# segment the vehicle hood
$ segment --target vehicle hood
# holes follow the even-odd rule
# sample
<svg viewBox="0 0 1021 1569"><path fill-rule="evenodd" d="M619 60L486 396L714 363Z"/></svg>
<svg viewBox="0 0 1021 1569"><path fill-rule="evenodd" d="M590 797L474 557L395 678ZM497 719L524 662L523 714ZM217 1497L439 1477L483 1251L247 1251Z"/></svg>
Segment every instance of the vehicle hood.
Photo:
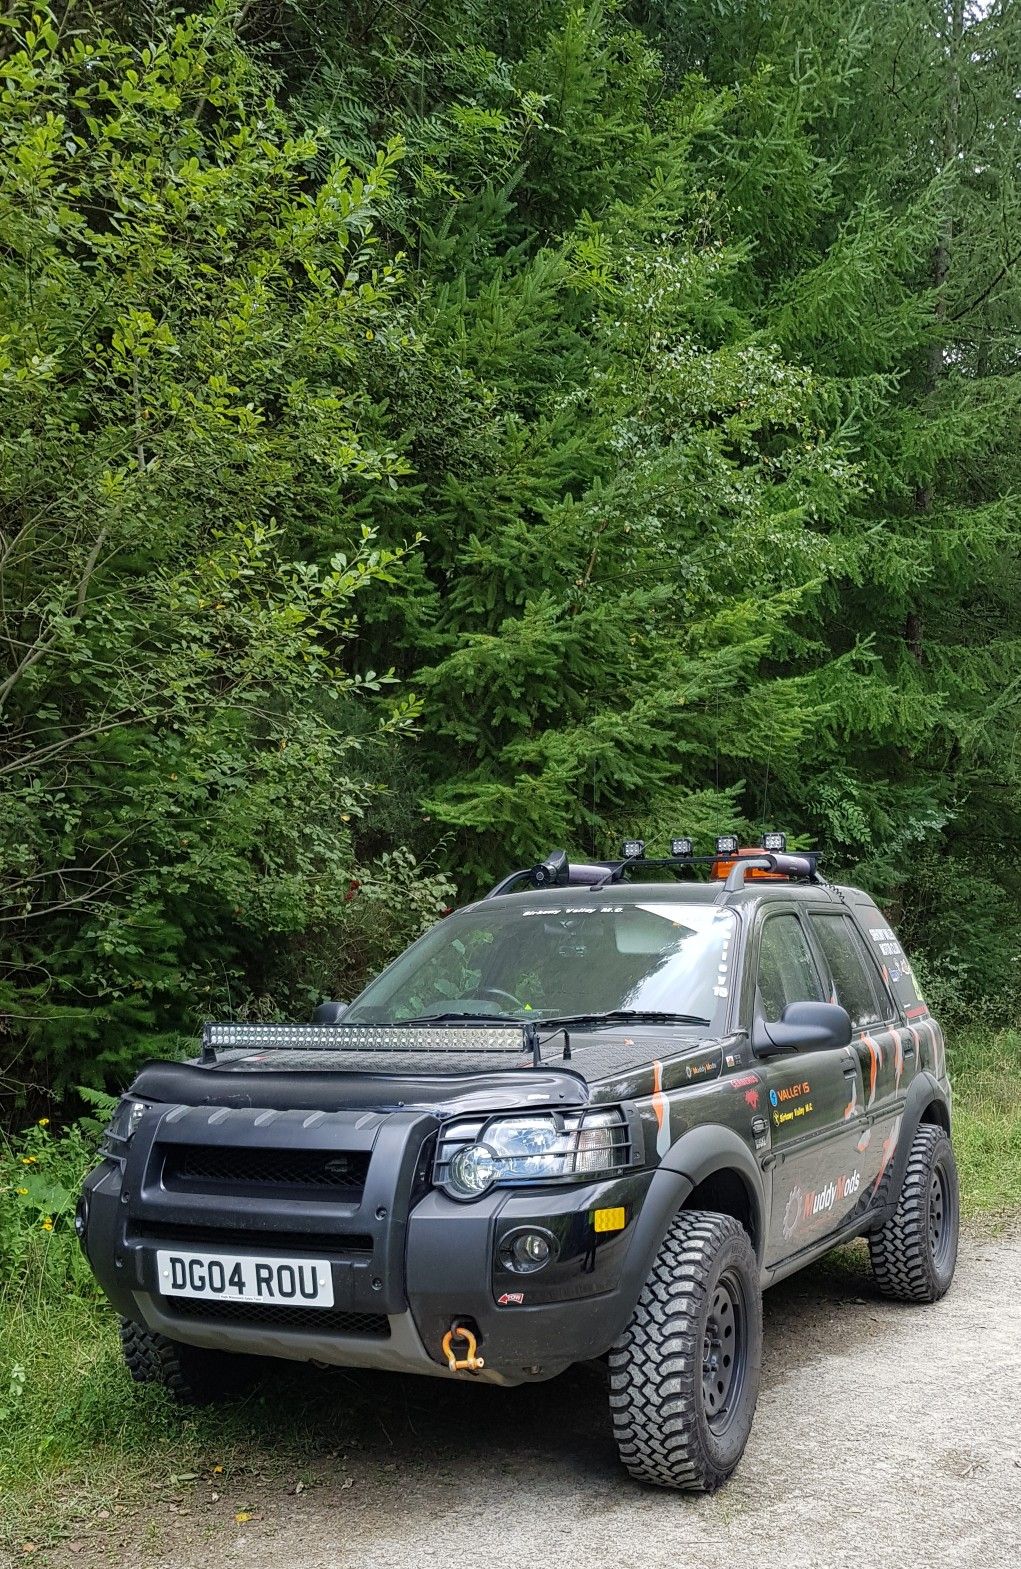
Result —
<svg viewBox="0 0 1021 1569"><path fill-rule="evenodd" d="M287 1053L273 1054L285 1060L253 1064L244 1060L222 1061L215 1066L153 1062L143 1067L130 1087L129 1094L161 1103L239 1108L262 1107L285 1110L332 1111L363 1108L367 1111L422 1109L443 1116L520 1107L524 1109L540 1106L583 1106L589 1102L589 1088L583 1077L567 1069L517 1069L438 1074L410 1071L385 1073L352 1070L346 1057L343 1069L324 1063L297 1071L285 1061Z"/></svg>

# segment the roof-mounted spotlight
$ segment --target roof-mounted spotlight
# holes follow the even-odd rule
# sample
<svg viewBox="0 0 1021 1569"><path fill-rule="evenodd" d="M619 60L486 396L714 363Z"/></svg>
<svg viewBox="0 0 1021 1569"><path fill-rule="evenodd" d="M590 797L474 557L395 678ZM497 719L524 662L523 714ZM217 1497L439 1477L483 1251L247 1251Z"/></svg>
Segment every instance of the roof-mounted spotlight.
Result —
<svg viewBox="0 0 1021 1569"><path fill-rule="evenodd" d="M785 853L787 844L786 835L781 832L767 832L762 835L761 846L763 850L773 853Z"/></svg>
<svg viewBox="0 0 1021 1569"><path fill-rule="evenodd" d="M683 837L671 839L670 843L671 847L670 852L672 857L690 857L693 853L693 842L691 838Z"/></svg>
<svg viewBox="0 0 1021 1569"><path fill-rule="evenodd" d="M739 837L735 834L723 834L715 837L715 852L717 856L736 856L740 847Z"/></svg>
<svg viewBox="0 0 1021 1569"><path fill-rule="evenodd" d="M645 853L645 842L637 839L625 839L622 845L622 855L625 860L634 860L643 858Z"/></svg>
<svg viewBox="0 0 1021 1569"><path fill-rule="evenodd" d="M564 849L554 851L541 863L531 869L531 878L533 885L537 887L555 886L568 882L569 872L567 854Z"/></svg>

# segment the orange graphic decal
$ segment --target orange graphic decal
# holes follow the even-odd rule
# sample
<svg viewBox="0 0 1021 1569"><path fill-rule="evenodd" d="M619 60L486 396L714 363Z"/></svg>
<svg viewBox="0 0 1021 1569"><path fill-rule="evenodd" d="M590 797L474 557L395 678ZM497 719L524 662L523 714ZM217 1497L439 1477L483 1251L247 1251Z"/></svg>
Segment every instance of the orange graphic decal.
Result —
<svg viewBox="0 0 1021 1569"><path fill-rule="evenodd" d="M895 1094L899 1087L904 1068L904 1056L902 1038L899 1031L894 1031L893 1038L895 1058Z"/></svg>
<svg viewBox="0 0 1021 1569"><path fill-rule="evenodd" d="M880 1046L867 1034L863 1036L863 1041L870 1053L870 1067L869 1090L866 1105L871 1108L875 1097L878 1073L882 1063L882 1051Z"/></svg>
<svg viewBox="0 0 1021 1569"><path fill-rule="evenodd" d="M883 1142L880 1167L874 1184L873 1193L877 1191L896 1147L899 1131L903 1118L899 1115L893 1123L889 1133Z"/></svg>
<svg viewBox="0 0 1021 1569"><path fill-rule="evenodd" d="M669 1150L670 1141L669 1105L662 1086L662 1063L654 1060L653 1067L653 1088L652 1105L658 1126L656 1143L657 1151L661 1157Z"/></svg>

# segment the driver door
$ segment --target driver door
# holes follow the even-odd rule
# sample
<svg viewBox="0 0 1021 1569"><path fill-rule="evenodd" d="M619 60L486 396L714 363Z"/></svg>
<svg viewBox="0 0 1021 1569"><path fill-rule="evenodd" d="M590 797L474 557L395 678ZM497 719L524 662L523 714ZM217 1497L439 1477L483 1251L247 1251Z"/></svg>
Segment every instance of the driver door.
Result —
<svg viewBox="0 0 1021 1569"><path fill-rule="evenodd" d="M759 1157L772 1189L770 1228L766 1251L766 1264L773 1267L842 1228L862 1196L865 1184L858 1150L857 1108L861 1105L861 1070L856 1052L849 1047L795 1051L758 1060L757 1066L765 1086L771 1145ZM755 964L754 1010L757 1018L776 1023L790 1002L828 1000L828 994L799 911L773 908L763 913L759 925Z"/></svg>

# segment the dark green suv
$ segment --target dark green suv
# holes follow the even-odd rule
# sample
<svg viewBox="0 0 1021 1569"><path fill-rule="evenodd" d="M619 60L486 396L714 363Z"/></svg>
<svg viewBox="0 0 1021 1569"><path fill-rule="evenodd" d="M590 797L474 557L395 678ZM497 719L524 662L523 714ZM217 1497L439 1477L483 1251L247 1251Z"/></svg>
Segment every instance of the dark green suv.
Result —
<svg viewBox="0 0 1021 1569"><path fill-rule="evenodd" d="M634 1477L666 1487L715 1489L733 1472L749 1436L759 1384L762 1290L839 1243L866 1234L879 1290L902 1300L929 1304L948 1290L956 1264L959 1212L943 1035L916 991L909 962L884 917L864 893L822 881L814 857L739 848L722 838L713 857L696 858L685 840L662 862L630 843L620 861L570 866L560 851L432 928L350 1004L324 1004L314 1025L212 1025L196 1062L148 1064L122 1099L79 1205L78 1228L93 1268L122 1319L125 1357L136 1380L161 1380L185 1401L228 1387L267 1356L511 1383L548 1379L580 1359L607 1359L613 1426L622 1460Z"/></svg>

